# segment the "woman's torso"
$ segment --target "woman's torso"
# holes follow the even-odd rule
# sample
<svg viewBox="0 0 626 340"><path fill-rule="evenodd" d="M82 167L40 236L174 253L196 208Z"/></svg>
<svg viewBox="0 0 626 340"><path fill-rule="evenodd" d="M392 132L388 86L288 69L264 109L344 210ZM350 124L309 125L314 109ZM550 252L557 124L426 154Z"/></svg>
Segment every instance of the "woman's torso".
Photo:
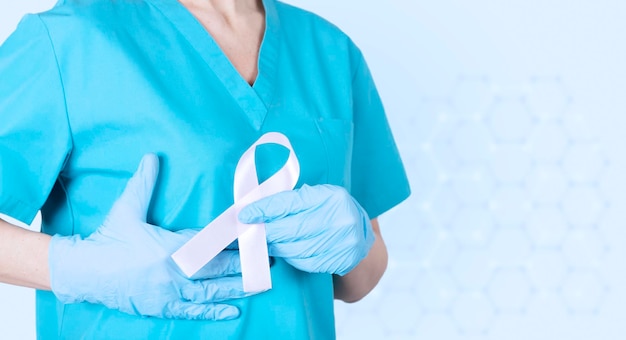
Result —
<svg viewBox="0 0 626 340"><path fill-rule="evenodd" d="M253 88L241 78L200 24L178 2L171 0L69 2L41 16L50 33L62 79L73 148L43 210L43 231L50 234L90 234L98 227L143 154L154 151L161 158L161 171L149 213L149 222L168 229L201 228L233 203L233 174L239 157L263 132L279 131L289 138L301 164L301 176L298 185L327 183L349 186L352 129L350 43L337 29L316 17L283 4L266 1L267 28L259 61L259 75ZM94 305L84 304L61 306L51 293L38 292L38 329L41 337L88 338L332 338L334 334L332 279L330 275L303 273L278 260L272 268L273 290L234 302L243 311L240 319L221 322L174 321L129 316ZM270 176L286 160L287 150L270 144L257 150L257 166L261 180Z"/></svg>

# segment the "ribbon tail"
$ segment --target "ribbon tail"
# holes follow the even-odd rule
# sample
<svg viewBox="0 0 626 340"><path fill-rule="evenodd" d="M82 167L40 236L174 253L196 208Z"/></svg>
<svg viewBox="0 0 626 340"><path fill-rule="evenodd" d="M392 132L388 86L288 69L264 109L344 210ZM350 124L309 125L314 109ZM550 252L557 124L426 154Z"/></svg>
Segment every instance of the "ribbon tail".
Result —
<svg viewBox="0 0 626 340"><path fill-rule="evenodd" d="M265 228L264 224L259 224L255 225L247 225L248 230L240 234L238 239L240 250L241 267L242 271L243 288L245 292L257 293L269 290L272 288L270 267Z"/></svg>

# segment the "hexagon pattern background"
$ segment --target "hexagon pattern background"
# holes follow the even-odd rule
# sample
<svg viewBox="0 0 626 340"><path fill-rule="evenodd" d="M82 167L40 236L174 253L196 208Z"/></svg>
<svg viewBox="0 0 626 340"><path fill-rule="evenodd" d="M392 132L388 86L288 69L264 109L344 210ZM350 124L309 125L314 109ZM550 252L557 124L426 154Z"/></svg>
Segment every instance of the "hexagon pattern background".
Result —
<svg viewBox="0 0 626 340"><path fill-rule="evenodd" d="M606 301L616 298L615 290L623 290L610 279L620 267L607 267L607 260L619 261L618 241L606 233L606 228L620 228L626 220L611 222L619 225L607 226L608 216L622 213L614 210L601 185L607 175L615 171L597 139L590 135L580 136L573 131L573 125L584 125L584 117L574 116L570 110L573 100L564 80L557 76L529 78L524 91L506 96L498 92L497 85L489 77L460 75L450 95L439 98L421 97L417 116L421 122L430 121L430 135L415 143L415 130L425 129L397 121L396 138L403 149L408 173L412 177L414 194L409 200L381 219L386 228L401 225L415 230L384 230L391 258L388 272L373 294L357 305L349 306L337 303L339 337L346 339L362 339L374 334L396 339L555 339L550 333L566 335L553 328L573 326L580 320L599 320L613 311ZM626 336L618 325L614 325L619 332L608 338L619 339ZM471 101L476 98L487 98L481 102Z"/></svg>
<svg viewBox="0 0 626 340"><path fill-rule="evenodd" d="M457 1L294 1L287 1L319 13L339 25L362 47L377 82L413 189L412 197L380 218L389 253L389 266L383 279L371 294L356 304L335 303L338 339L626 339L626 228L626 85L626 45L620 42L626 29L626 5L616 1L520 1L500 2L481 0L468 3ZM32 309L18 309L0 305L1 328L18 338L32 335ZM17 296L32 302L28 291L0 285L4 299ZM28 7L15 7L10 17L12 24ZM0 33L7 35L11 28L2 21ZM53 2L41 0L37 5L44 8ZM21 322L31 329L24 330L16 326Z"/></svg>

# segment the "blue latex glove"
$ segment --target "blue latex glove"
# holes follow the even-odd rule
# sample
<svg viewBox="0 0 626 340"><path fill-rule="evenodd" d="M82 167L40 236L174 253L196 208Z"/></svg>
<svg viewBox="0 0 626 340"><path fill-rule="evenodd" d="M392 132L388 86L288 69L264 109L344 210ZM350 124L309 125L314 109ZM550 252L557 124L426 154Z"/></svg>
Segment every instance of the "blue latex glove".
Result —
<svg viewBox="0 0 626 340"><path fill-rule="evenodd" d="M242 223L265 223L267 235L269 255L282 258L294 267L307 272L344 275L351 271L368 253L375 239L370 220L366 212L344 188L330 185L305 186L297 190L282 192L262 199L243 208L238 216Z"/></svg>
<svg viewBox="0 0 626 340"><path fill-rule="evenodd" d="M234 306L215 303L244 296L240 276L224 276L240 274L238 253L234 251L221 252L203 271L201 280L189 280L183 276L169 256L192 237L197 231L188 230L173 232L146 223L146 216L158 172L158 158L151 154L144 156L138 170L129 181L124 192L114 204L105 221L94 233L84 239L77 235L68 237L53 236L49 249L49 261L52 291L62 303L90 302L103 305L129 314L165 318L218 320L238 318L239 310Z"/></svg>

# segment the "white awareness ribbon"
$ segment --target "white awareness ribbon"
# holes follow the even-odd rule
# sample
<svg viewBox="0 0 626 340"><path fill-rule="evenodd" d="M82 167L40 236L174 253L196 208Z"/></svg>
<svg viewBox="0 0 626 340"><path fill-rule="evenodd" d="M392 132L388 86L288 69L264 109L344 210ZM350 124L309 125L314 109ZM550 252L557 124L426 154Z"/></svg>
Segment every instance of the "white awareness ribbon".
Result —
<svg viewBox="0 0 626 340"><path fill-rule="evenodd" d="M233 241L238 240L244 291L253 293L265 291L271 289L271 278L265 228L265 224L244 224L238 221L238 215L241 209L252 202L279 192L294 189L300 174L300 165L291 144L285 135L275 132L271 132L263 135L242 155L236 167L234 179L234 204L216 218L172 255L173 260L188 277L192 277ZM256 147L263 144L279 144L289 149L289 156L284 166L263 183L259 184L257 174L255 160Z"/></svg>

